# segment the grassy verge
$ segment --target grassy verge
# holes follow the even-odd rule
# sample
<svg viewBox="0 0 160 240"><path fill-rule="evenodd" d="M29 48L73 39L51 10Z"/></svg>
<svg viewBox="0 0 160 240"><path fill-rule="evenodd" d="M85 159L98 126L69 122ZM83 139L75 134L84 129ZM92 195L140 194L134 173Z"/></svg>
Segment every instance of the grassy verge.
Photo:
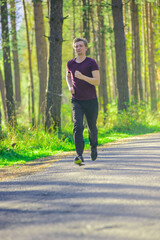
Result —
<svg viewBox="0 0 160 240"><path fill-rule="evenodd" d="M73 137L72 135L73 123L63 128L61 134L54 133L50 134L39 128L35 129L19 128L14 131L4 132L4 136L2 140L0 140L0 167L9 166L16 164L25 164L25 162L33 160L39 158L53 155L58 152L71 151L75 150ZM152 115L145 111L141 108L138 111L133 108L127 112L128 113L124 112L118 115L110 112L106 118L106 123L102 125L102 122L99 118L98 127L98 139L99 145L115 141L120 139L142 134L160 132L159 115L156 114ZM85 145L85 149L89 149L88 133L86 128L84 134ZM101 113L100 116L101 119Z"/></svg>

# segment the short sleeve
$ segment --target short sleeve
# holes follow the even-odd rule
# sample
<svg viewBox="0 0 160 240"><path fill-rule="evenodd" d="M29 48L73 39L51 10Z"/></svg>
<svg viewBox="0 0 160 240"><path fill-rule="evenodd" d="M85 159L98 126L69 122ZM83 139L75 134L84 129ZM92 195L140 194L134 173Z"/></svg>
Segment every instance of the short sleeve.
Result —
<svg viewBox="0 0 160 240"><path fill-rule="evenodd" d="M68 61L66 68L68 73L70 73L71 72L69 68L69 63Z"/></svg>
<svg viewBox="0 0 160 240"><path fill-rule="evenodd" d="M93 58L91 62L91 67L92 71L99 70L99 67L97 63Z"/></svg>

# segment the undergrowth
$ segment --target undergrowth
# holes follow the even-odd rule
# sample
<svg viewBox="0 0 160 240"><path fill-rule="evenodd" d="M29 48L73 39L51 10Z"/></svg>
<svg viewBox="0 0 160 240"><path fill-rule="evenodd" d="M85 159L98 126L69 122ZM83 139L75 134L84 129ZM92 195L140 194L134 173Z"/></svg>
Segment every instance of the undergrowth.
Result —
<svg viewBox="0 0 160 240"><path fill-rule="evenodd" d="M49 133L45 131L42 127L33 128L22 127L18 126L15 130L3 131L3 137L0 141L0 167L9 166L16 164L23 164L27 161L33 160L39 158L53 155L57 153L67 151L71 151L75 150L74 142L73 137L73 124L69 118L69 125L66 118L66 124L62 126L61 133L53 132L55 133ZM116 107L113 105L108 107L107 114L104 121L104 115L100 111L98 121L98 139L99 145L118 140L122 138L126 138L130 136L141 134L152 133L160 131L160 118L159 113L151 113L145 105L136 105L128 108L128 112L124 111L117 114ZM89 148L88 133L87 128L84 129L85 150Z"/></svg>

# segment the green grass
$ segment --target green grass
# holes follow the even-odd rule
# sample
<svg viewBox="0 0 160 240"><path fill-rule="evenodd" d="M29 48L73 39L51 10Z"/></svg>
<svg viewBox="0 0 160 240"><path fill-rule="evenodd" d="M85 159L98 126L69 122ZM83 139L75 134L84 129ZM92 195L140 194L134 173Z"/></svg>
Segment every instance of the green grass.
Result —
<svg viewBox="0 0 160 240"><path fill-rule="evenodd" d="M9 166L16 164L25 164L25 162L33 160L39 158L54 155L54 154L66 151L71 151L75 150L74 142L73 137L73 123L67 124L63 126L61 134L55 133L49 133L45 132L42 128L32 129L24 127L19 127L15 130L9 131L3 131L3 137L0 141L0 167ZM102 113L99 114L98 125L98 139L99 145L125 138L137 135L149 133L160 132L160 121L158 113L152 114L145 108L137 106L136 107L131 107L128 112L124 112L118 115L114 107L113 106L108 109L108 114L106 118L105 123L102 124ZM84 129L85 150L89 148L88 133L87 128Z"/></svg>
<svg viewBox="0 0 160 240"><path fill-rule="evenodd" d="M0 147L0 167L6 166L10 166L14 164L23 164L27 161L33 160L39 158L49 156L63 151L67 151L74 150L74 147L73 140L69 135L65 136L65 133L60 135L59 137L57 133L53 134L46 133L44 130L40 129L22 129L24 130L19 130L13 131L9 133L5 136L3 140L0 141L1 146Z"/></svg>

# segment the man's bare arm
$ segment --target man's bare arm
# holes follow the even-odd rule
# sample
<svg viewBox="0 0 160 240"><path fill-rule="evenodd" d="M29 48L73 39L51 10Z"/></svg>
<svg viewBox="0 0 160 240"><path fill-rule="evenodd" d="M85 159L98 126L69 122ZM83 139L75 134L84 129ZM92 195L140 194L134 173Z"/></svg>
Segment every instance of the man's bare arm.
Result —
<svg viewBox="0 0 160 240"><path fill-rule="evenodd" d="M88 77L84 75L80 72L79 71L75 71L75 77L79 79L83 80L95 86L98 86L100 83L100 75L99 70L94 70L96 71L92 71L92 73L93 77Z"/></svg>
<svg viewBox="0 0 160 240"><path fill-rule="evenodd" d="M75 90L74 90L71 77L71 73L67 72L66 75L66 80L69 90L71 93L71 94L75 94Z"/></svg>

